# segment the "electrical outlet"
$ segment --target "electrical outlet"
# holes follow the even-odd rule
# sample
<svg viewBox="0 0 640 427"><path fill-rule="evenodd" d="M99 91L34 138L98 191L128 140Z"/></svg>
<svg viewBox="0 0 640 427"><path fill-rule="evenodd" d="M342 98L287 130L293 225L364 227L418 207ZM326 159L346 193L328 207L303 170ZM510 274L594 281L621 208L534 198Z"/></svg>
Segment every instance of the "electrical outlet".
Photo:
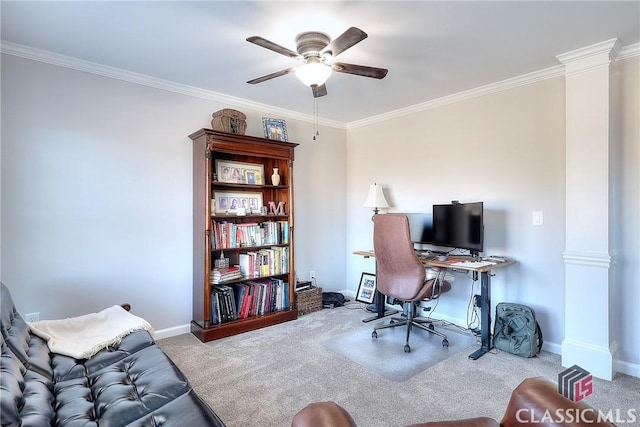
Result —
<svg viewBox="0 0 640 427"><path fill-rule="evenodd" d="M39 312L33 312L35 313L31 313L25 314L25 321L28 322L35 322L39 321Z"/></svg>
<svg viewBox="0 0 640 427"><path fill-rule="evenodd" d="M315 271L313 270L311 270L309 274L310 279L315 279L316 277Z"/></svg>

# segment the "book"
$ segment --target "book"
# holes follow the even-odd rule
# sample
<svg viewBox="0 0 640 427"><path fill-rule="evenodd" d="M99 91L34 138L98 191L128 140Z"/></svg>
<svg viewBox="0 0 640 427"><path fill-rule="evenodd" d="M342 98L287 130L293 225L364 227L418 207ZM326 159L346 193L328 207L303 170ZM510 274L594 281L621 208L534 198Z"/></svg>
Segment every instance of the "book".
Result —
<svg viewBox="0 0 640 427"><path fill-rule="evenodd" d="M211 273L210 278L210 284L220 284L225 283L236 280L242 278L242 274L241 270L239 266L232 266L224 268L214 268Z"/></svg>
<svg viewBox="0 0 640 427"><path fill-rule="evenodd" d="M235 298L235 318L241 318L241 314L242 306L244 302L246 294L246 286L242 283L237 283L230 285L233 291Z"/></svg>
<svg viewBox="0 0 640 427"><path fill-rule="evenodd" d="M211 324L215 325L221 323L220 316L219 308L218 293L214 291L212 291L210 296L211 318L210 320Z"/></svg>

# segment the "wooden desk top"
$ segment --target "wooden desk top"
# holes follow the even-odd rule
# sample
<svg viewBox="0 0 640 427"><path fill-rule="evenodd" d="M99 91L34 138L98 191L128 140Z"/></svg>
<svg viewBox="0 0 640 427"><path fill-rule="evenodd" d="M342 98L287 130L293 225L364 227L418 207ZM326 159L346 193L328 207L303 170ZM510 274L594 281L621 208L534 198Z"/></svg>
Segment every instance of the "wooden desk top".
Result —
<svg viewBox="0 0 640 427"><path fill-rule="evenodd" d="M422 263L427 266L479 272L486 272L494 269L501 268L514 264L515 261L508 259L505 261L497 263L485 261L474 261L472 257L469 256L453 255L447 257L446 261L440 261L436 259L425 259L421 258ZM362 256L366 258L375 257L375 252L372 250L360 250L352 253L356 255Z"/></svg>

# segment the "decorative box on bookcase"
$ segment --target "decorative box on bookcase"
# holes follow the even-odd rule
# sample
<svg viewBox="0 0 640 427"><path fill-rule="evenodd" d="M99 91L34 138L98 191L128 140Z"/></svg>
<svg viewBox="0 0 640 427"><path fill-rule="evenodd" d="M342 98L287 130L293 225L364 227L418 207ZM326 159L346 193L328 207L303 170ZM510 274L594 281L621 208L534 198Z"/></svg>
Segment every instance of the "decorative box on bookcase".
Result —
<svg viewBox="0 0 640 427"><path fill-rule="evenodd" d="M204 342L229 336L296 319L293 233L294 228L293 173L294 149L298 144L202 129L189 136L193 142L193 317L191 332ZM271 179L274 169L278 170L279 182L274 186ZM234 270L235 265L240 267L241 277ZM214 272L215 264L221 267Z"/></svg>

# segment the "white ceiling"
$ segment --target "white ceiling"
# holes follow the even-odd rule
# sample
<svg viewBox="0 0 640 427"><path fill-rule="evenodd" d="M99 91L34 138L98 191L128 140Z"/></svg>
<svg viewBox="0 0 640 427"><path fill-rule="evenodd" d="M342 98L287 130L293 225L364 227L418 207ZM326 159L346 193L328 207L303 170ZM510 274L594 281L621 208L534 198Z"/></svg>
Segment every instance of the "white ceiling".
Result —
<svg viewBox="0 0 640 427"><path fill-rule="evenodd" d="M390 1L323 1L276 2L272 1L69 1L1 1L1 36L3 41L56 53L305 114L313 114L312 92L291 74L256 85L246 84L247 80L297 65L296 61L245 41L247 37L257 34L295 51L295 34L311 30L323 31L335 38L352 25L363 29L370 37L340 55L338 61L387 68L390 73L382 80L335 73L327 81L328 95L319 99L319 114L321 118L348 123L558 65L557 55L617 37L623 47L640 42L640 1L546 1Z"/></svg>

